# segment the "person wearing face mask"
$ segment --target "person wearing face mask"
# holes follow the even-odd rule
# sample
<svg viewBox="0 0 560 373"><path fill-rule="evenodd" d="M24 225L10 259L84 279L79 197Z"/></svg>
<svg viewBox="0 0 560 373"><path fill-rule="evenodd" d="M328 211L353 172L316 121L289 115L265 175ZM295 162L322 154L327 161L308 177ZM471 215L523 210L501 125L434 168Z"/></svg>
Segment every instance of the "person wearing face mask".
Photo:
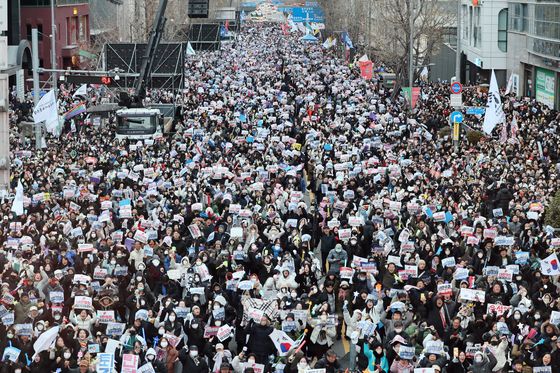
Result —
<svg viewBox="0 0 560 373"><path fill-rule="evenodd" d="M171 311L167 313L167 319L165 320L164 325L165 330L172 334L173 334L178 337L181 335L182 326L180 322L177 320L177 316L175 312Z"/></svg>
<svg viewBox="0 0 560 373"><path fill-rule="evenodd" d="M491 373L498 362L488 347L484 347L484 352L477 351L474 356L472 365L470 369L474 373Z"/></svg>
<svg viewBox="0 0 560 373"><path fill-rule="evenodd" d="M166 366L162 360L158 359L156 359L156 352L153 348L149 348L146 352L145 356L145 360L142 365L146 363L150 363L154 369L155 373L168 373L167 367Z"/></svg>
<svg viewBox="0 0 560 373"><path fill-rule="evenodd" d="M166 338L162 338L159 342L159 347L157 359L165 364L167 371L166 373L174 373L175 363L179 355L179 353L169 342Z"/></svg>
<svg viewBox="0 0 560 373"><path fill-rule="evenodd" d="M193 346L183 348L179 353L179 358L183 365L183 373L208 373L209 369L208 365L205 359L199 356L199 352L198 347L193 345Z"/></svg>
<svg viewBox="0 0 560 373"><path fill-rule="evenodd" d="M343 248L341 244L336 244L335 248L330 251L327 257L327 261L329 265L329 272L332 271L338 273L341 267L347 265L348 258L348 254Z"/></svg>

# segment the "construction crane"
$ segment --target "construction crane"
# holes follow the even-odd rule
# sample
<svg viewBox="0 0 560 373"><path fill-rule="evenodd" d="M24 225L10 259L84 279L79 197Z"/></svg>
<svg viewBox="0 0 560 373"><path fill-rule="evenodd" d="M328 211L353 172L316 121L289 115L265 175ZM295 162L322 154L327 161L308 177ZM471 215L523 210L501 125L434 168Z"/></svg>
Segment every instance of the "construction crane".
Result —
<svg viewBox="0 0 560 373"><path fill-rule="evenodd" d="M168 0L160 0L157 12L150 32L147 46L142 57L142 63L138 78L135 82L133 96L123 91L120 96L120 104L126 108L117 111L117 130L116 137L121 139L125 138L132 139L151 139L159 137L163 135L163 115L161 110L156 108L144 108L143 101L146 96L146 86L151 76L153 67L154 59L163 34L166 21L165 13Z"/></svg>

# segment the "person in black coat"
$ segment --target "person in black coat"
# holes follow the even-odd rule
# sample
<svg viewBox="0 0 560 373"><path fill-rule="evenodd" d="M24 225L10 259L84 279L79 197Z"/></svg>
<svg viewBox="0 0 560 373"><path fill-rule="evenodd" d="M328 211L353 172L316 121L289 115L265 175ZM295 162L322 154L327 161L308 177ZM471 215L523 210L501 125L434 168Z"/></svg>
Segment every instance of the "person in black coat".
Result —
<svg viewBox="0 0 560 373"><path fill-rule="evenodd" d="M276 353L276 348L269 336L273 332L273 328L270 325L270 321L266 315L262 317L260 324L252 324L248 329L248 334L249 338L247 343L248 351L255 354L257 363L262 364L267 364L269 356Z"/></svg>
<svg viewBox="0 0 560 373"><path fill-rule="evenodd" d="M183 365L183 373L208 373L210 370L207 363L205 359L201 358L198 354L198 347L192 345L188 350L185 346L179 353L179 359Z"/></svg>
<svg viewBox="0 0 560 373"><path fill-rule="evenodd" d="M326 369L326 373L334 373L338 372L341 368L341 366L337 358L337 357L336 353L332 350L328 350L323 358L319 360L316 364L314 368L317 369Z"/></svg>

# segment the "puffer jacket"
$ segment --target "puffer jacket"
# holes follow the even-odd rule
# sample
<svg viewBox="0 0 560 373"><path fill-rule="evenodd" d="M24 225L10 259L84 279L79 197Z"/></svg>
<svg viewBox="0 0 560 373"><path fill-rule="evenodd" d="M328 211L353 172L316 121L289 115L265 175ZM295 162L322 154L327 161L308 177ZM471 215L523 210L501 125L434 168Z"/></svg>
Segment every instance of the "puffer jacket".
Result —
<svg viewBox="0 0 560 373"><path fill-rule="evenodd" d="M475 355L475 359L470 369L473 373L491 373L493 369L496 365L497 361L493 354L488 352L487 356L485 356L481 352L477 352ZM482 362L476 362L476 356L480 354L484 356Z"/></svg>
<svg viewBox="0 0 560 373"><path fill-rule="evenodd" d="M358 330L358 317L359 315L361 319L362 312L359 310L354 310L352 316L350 316L350 314L347 308L346 307L343 311L344 320L346 324L346 335L350 338L352 338L352 333L355 331L360 332L360 330Z"/></svg>

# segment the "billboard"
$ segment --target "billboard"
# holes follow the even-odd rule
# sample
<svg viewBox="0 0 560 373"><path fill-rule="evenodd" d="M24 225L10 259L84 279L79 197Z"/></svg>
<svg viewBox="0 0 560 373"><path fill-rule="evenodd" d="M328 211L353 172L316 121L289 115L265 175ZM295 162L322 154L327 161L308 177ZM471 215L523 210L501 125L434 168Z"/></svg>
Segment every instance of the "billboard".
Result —
<svg viewBox="0 0 560 373"><path fill-rule="evenodd" d="M536 72L536 82L535 87L536 97L537 101L538 101L550 107L550 108L554 108L555 98L555 72L542 68L537 67Z"/></svg>

